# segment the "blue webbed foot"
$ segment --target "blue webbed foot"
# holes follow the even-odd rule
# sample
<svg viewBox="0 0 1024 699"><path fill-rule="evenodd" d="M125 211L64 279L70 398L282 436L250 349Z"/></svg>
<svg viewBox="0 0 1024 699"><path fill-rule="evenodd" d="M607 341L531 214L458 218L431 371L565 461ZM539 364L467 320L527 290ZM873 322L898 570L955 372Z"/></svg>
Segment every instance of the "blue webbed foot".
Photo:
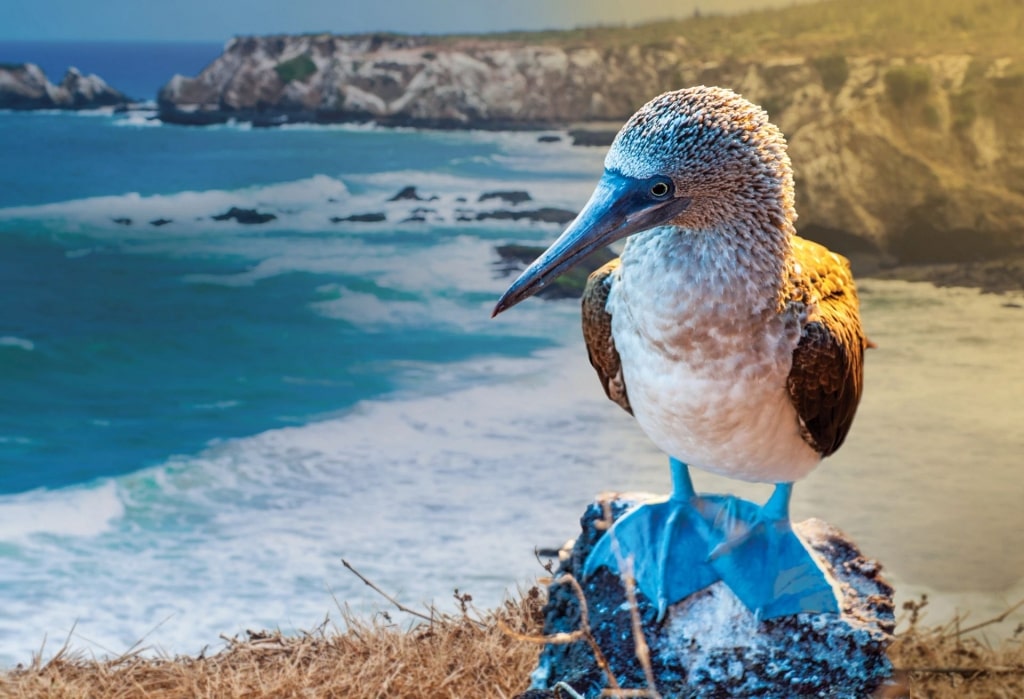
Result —
<svg viewBox="0 0 1024 699"><path fill-rule="evenodd" d="M752 503L731 498L735 503L724 503L716 514L714 532L718 540L711 549L710 564L724 581L747 607L765 619L801 613L839 613L837 598L833 585L792 529L788 513L791 484L781 483L763 507L743 507Z"/></svg>
<svg viewBox="0 0 1024 699"><path fill-rule="evenodd" d="M694 491L686 465L672 458L673 493L668 499L641 504L620 518L593 548L583 567L587 577L603 566L620 575L631 569L637 588L657 607L659 620L663 619L669 606L721 579L751 611L766 619L800 613L839 613L837 597L833 584L793 531L788 514L791 484L780 483L764 507L733 496L711 495L698 496ZM626 568L628 559L632 558L632 568Z"/></svg>
<svg viewBox="0 0 1024 699"><path fill-rule="evenodd" d="M707 523L698 508L700 499L696 496L685 465L673 458L672 465L674 489L669 499L641 504L620 518L595 545L585 563L583 575L588 576L604 565L613 573L622 574L627 558L632 557L632 572L637 588L657 607L659 620L663 619L669 605L707 587L721 577L708 563L711 537Z"/></svg>

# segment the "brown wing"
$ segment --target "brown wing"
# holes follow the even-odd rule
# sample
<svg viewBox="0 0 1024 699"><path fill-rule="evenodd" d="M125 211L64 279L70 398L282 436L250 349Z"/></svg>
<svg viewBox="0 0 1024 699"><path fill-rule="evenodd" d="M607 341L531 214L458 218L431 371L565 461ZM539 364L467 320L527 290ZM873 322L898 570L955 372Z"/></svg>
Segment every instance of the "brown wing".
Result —
<svg viewBox="0 0 1024 699"><path fill-rule="evenodd" d="M590 362L595 369L607 396L632 415L622 374L620 357L615 347L611 329L611 316L605 308L614 273L621 261L616 258L593 272L588 278L582 298L582 317L583 335L588 351Z"/></svg>
<svg viewBox="0 0 1024 699"><path fill-rule="evenodd" d="M864 351L869 345L861 327L857 294L847 260L810 241L794 238L795 261L800 267L793 275L794 296L810 304L817 300L817 310L812 312L802 332L801 339L793 354L793 364L788 380L789 394L802 422L804 439L823 456L831 455L841 446L851 426L862 392Z"/></svg>

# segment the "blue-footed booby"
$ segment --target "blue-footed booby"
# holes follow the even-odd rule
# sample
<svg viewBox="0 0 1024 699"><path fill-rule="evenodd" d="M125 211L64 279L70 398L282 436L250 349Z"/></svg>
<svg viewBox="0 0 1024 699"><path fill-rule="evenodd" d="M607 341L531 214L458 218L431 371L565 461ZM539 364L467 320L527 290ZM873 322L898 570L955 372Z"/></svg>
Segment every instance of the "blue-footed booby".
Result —
<svg viewBox="0 0 1024 699"><path fill-rule="evenodd" d="M583 332L590 359L609 398L633 415L654 444L669 455L674 490L666 500L642 505L620 520L600 542L584 568L589 575L602 566L620 573L621 555L632 555L636 584L664 617L667 607L721 578L761 619L803 612L838 612L832 579L820 570L789 524L790 487L841 446L850 428L861 395L864 351L869 344L861 328L856 291L847 259L795 234L794 182L784 137L762 109L727 89L701 86L665 93L646 104L623 125L606 156L604 173L588 203L562 235L513 282L494 308L494 316L534 294L594 250L628 237L621 256L590 275L582 303ZM775 483L775 490L764 507L730 496L695 494L687 466L747 481Z"/></svg>

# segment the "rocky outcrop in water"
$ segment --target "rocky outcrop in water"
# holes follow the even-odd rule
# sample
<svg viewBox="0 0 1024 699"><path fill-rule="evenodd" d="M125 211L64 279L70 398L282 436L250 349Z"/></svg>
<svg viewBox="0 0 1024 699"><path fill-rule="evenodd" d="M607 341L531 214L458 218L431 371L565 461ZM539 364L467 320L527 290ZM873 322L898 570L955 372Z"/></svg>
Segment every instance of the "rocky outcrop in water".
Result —
<svg viewBox="0 0 1024 699"><path fill-rule="evenodd" d="M198 77L175 76L159 93L160 117L172 123L206 124L238 119L265 126L296 121L323 122L374 121L387 125L493 129L554 128L589 121L588 130L573 132L576 143L606 143L617 125L649 98L663 91L696 84L726 85L766 108L788 137L797 177L800 232L843 251L865 270L887 260L904 264L989 259L1024 250L1024 142L1018 116L1024 105L1024 67L1012 61L941 55L915 59L837 56L708 62L694 58L684 39L647 46L532 45L507 41L374 35L353 37L308 35L236 38Z"/></svg>
<svg viewBox="0 0 1024 699"><path fill-rule="evenodd" d="M128 97L110 86L96 74L84 75L74 67L69 68L58 85L51 84L39 66L31 63L18 64L0 64L0 109L26 110L49 109L61 109L76 110L126 106L130 101Z"/></svg>

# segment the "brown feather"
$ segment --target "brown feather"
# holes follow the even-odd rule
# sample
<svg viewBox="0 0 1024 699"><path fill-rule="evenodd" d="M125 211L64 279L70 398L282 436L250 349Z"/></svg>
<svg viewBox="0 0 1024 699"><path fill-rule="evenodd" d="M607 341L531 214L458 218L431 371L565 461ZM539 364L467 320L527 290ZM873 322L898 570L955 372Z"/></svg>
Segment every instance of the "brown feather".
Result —
<svg viewBox="0 0 1024 699"><path fill-rule="evenodd" d="M809 315L798 345L793 354L793 362L787 385L790 396L800 418L804 439L824 457L834 453L842 444L851 426L862 392L864 350L870 345L861 328L856 290L847 260L816 243L794 236L793 241L794 268L790 277L790 298L809 307Z"/></svg>
<svg viewBox="0 0 1024 699"><path fill-rule="evenodd" d="M590 361L597 373L607 396L625 410L632 414L622 374L621 362L612 337L611 316L606 309L606 302L611 289L612 275L620 264L620 259L616 258L593 272L588 278L582 298L582 318L583 334Z"/></svg>

